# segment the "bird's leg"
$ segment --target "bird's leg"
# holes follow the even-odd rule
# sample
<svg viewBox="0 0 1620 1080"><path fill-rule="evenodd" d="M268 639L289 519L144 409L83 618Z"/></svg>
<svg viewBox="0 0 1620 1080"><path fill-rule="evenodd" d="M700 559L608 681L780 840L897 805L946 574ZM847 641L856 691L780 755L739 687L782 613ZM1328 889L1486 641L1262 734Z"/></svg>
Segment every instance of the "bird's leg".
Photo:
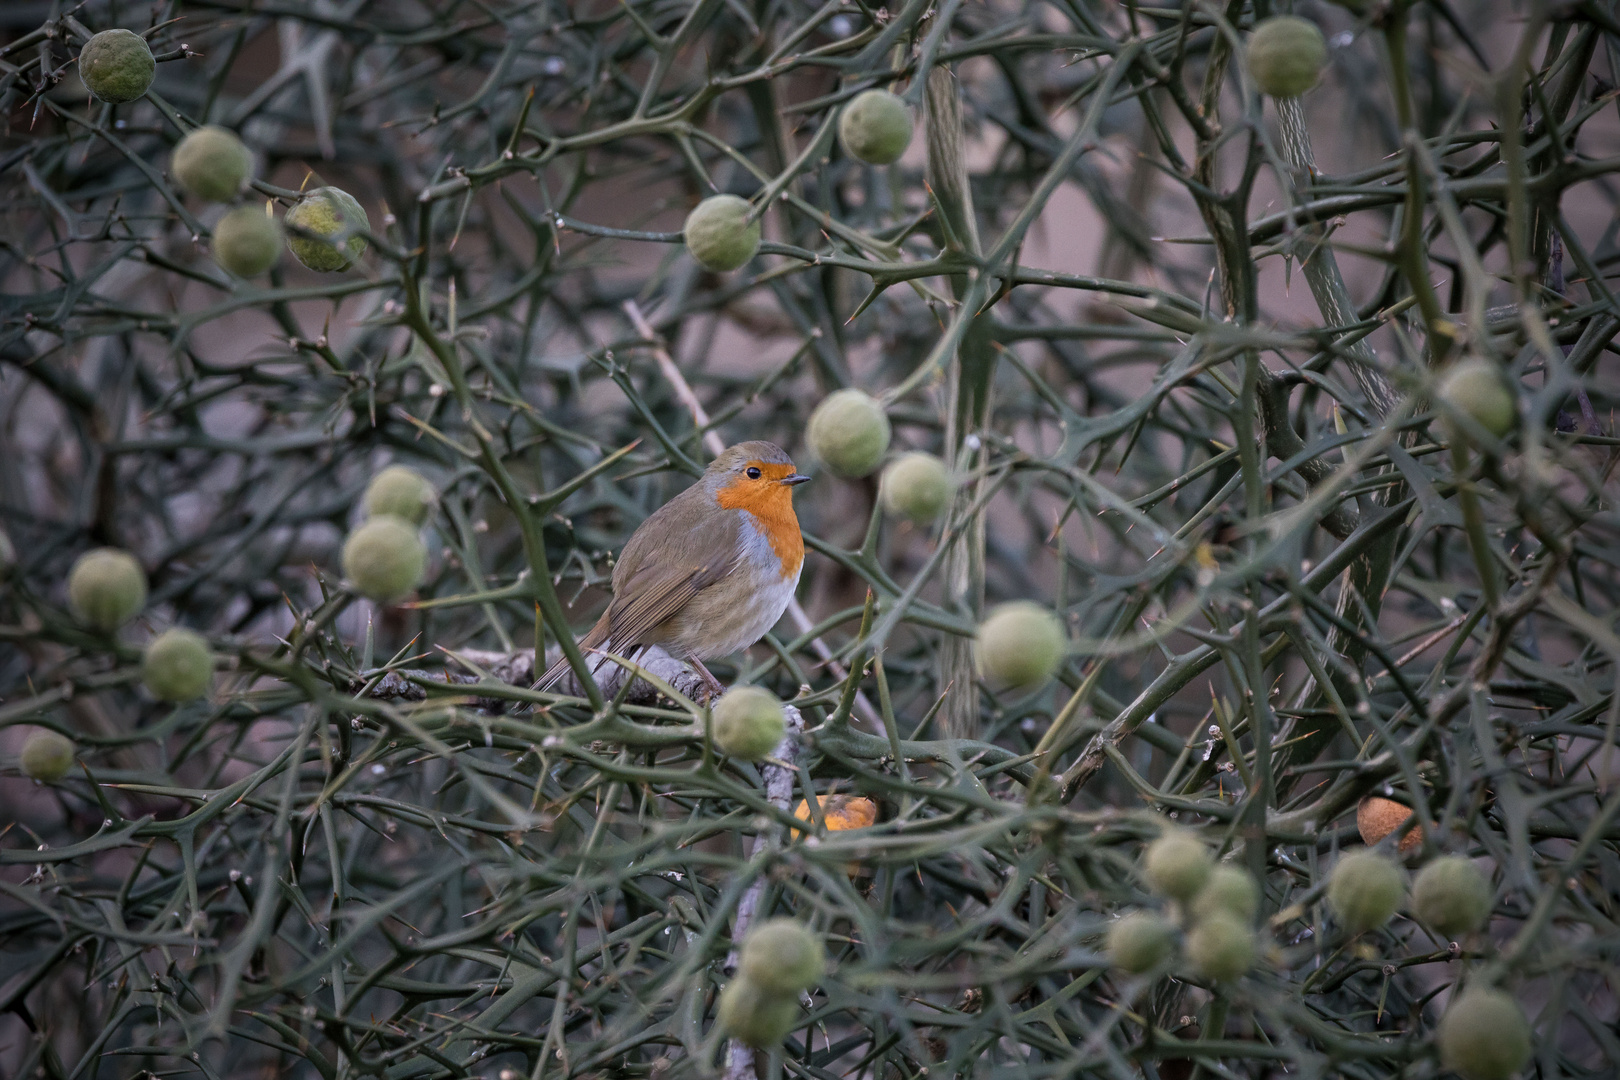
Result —
<svg viewBox="0 0 1620 1080"><path fill-rule="evenodd" d="M688 657L688 661L700 675L710 692L711 699L719 696L723 693L725 688L697 657Z"/></svg>

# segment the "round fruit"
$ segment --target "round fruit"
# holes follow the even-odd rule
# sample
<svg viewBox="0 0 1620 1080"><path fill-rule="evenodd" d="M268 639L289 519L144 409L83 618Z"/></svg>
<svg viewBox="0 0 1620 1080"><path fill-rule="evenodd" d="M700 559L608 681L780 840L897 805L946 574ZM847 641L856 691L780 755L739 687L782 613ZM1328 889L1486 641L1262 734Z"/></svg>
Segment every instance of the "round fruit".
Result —
<svg viewBox="0 0 1620 1080"><path fill-rule="evenodd" d="M1362 799L1357 808L1357 826L1364 843L1372 847L1397 829L1401 828L1412 817L1412 809L1394 800L1377 796L1369 796ZM1396 849L1403 855L1408 854L1420 846L1423 839L1423 829L1421 825L1413 825L1400 838Z"/></svg>
<svg viewBox="0 0 1620 1080"><path fill-rule="evenodd" d="M119 549L102 548L87 552L78 559L70 572L68 586L70 605L81 620L96 629L111 633L139 613L144 606L147 594L147 577L132 555Z"/></svg>
<svg viewBox="0 0 1620 1080"><path fill-rule="evenodd" d="M1361 933L1384 925L1395 913L1404 898L1405 884L1401 869L1390 859L1371 851L1361 850L1343 856L1335 866L1329 880L1328 899L1346 928L1353 933Z"/></svg>
<svg viewBox="0 0 1620 1080"><path fill-rule="evenodd" d="M1259 909L1259 889L1252 874L1236 867L1222 864L1215 866L1193 903L1194 914L1201 919L1223 912L1247 923L1252 922Z"/></svg>
<svg viewBox="0 0 1620 1080"><path fill-rule="evenodd" d="M870 827L876 820L877 805L870 799L861 796L846 794L817 796L821 819L829 833ZM813 821L808 800L801 799L794 810L794 818L804 821Z"/></svg>
<svg viewBox="0 0 1620 1080"><path fill-rule="evenodd" d="M130 102L144 95L155 78L155 61L147 42L140 36L126 29L114 29L100 32L92 36L82 48L79 59L79 74L88 89L101 101L116 104Z"/></svg>
<svg viewBox="0 0 1620 1080"><path fill-rule="evenodd" d="M193 130L182 139L174 151L171 166L174 177L187 190L197 197L217 202L227 202L234 198L253 176L252 154L235 133L218 126L208 125Z"/></svg>
<svg viewBox="0 0 1620 1080"><path fill-rule="evenodd" d="M747 263L757 251L762 236L759 220L747 221L751 208L747 200L732 194L718 194L705 199L689 213L684 225L683 234L687 248L699 264L712 272L726 272L737 269Z"/></svg>
<svg viewBox="0 0 1620 1080"><path fill-rule="evenodd" d="M368 244L363 236L352 234L370 227L366 212L350 194L334 187L322 187L308 193L285 214L285 223L288 227L288 247L299 261L312 270L328 272L346 269L364 253ZM317 236L303 236L293 233L292 229L302 229Z"/></svg>
<svg viewBox="0 0 1620 1080"><path fill-rule="evenodd" d="M343 571L361 594L379 603L390 603L407 595L421 581L426 565L426 550L415 528L408 522L396 517L384 515L370 519L351 533L344 546L342 554Z"/></svg>
<svg viewBox="0 0 1620 1080"><path fill-rule="evenodd" d="M812 452L837 475L852 479L867 476L879 466L889 445L891 433L890 424L881 404L861 390L849 388L837 391L825 398L812 413L808 423L807 436Z"/></svg>
<svg viewBox="0 0 1620 1080"><path fill-rule="evenodd" d="M1439 1023L1437 1033L1442 1063L1468 1080L1510 1080L1529 1062L1532 1051L1532 1032L1525 1014L1513 997L1493 988L1470 988L1454 999Z"/></svg>
<svg viewBox="0 0 1620 1080"><path fill-rule="evenodd" d="M909 145L914 130L910 110L901 98L886 90L870 89L856 96L844 107L839 120L839 137L846 154L868 164L889 165L900 159Z"/></svg>
<svg viewBox="0 0 1620 1080"><path fill-rule="evenodd" d="M393 465L384 469L373 478L364 495L364 508L367 516L392 515L419 525L425 520L436 499L436 493L430 482L418 472L405 466Z"/></svg>
<svg viewBox="0 0 1620 1080"><path fill-rule="evenodd" d="M955 488L946 465L935 455L919 452L904 454L885 468L881 483L881 493L885 507L891 514L907 518L920 524L926 524L936 519L948 504Z"/></svg>
<svg viewBox="0 0 1620 1080"><path fill-rule="evenodd" d="M1439 857L1423 868L1414 879L1412 910L1421 921L1449 938L1453 938L1477 931L1484 926L1492 910L1494 897L1492 886L1471 860L1457 855Z"/></svg>
<svg viewBox="0 0 1620 1080"><path fill-rule="evenodd" d="M161 701L184 702L203 696L212 682L214 657L205 638L195 632L182 628L173 628L156 637L146 648L142 668L143 681L150 692Z"/></svg>
<svg viewBox="0 0 1620 1080"><path fill-rule="evenodd" d="M777 1046L793 1027L799 1016L799 1007L795 998L773 995L765 992L746 978L736 978L721 991L717 1017L720 1027L732 1037L756 1049L766 1050Z"/></svg>
<svg viewBox="0 0 1620 1080"><path fill-rule="evenodd" d="M753 686L742 686L729 690L712 707L712 736L714 744L728 756L750 761L758 761L774 751L784 738L785 724L781 703L768 690Z"/></svg>
<svg viewBox="0 0 1620 1080"><path fill-rule="evenodd" d="M739 970L743 977L764 992L773 995L796 995L816 984L825 972L824 948L820 937L795 919L775 918L757 924L748 932L740 951Z"/></svg>
<svg viewBox="0 0 1620 1080"><path fill-rule="evenodd" d="M1497 365L1486 359L1475 357L1461 360L1452 366L1443 377L1438 388L1439 399L1452 411L1466 416L1495 437L1501 438L1513 429L1518 416L1513 392ZM1457 430L1455 437L1462 437L1466 434ZM1458 426L1448 423L1448 427Z"/></svg>
<svg viewBox="0 0 1620 1080"><path fill-rule="evenodd" d="M997 606L979 626L976 639L977 660L980 671L992 681L1008 686L1033 686L1043 682L1057 670L1066 652L1068 643L1062 622L1052 611L1038 604L1027 601L1014 601Z"/></svg>
<svg viewBox="0 0 1620 1080"><path fill-rule="evenodd" d="M1255 26L1247 47L1247 64L1252 77L1263 92L1274 97L1290 97L1302 94L1316 85L1328 61L1326 43L1320 30L1310 21L1290 14L1266 18Z"/></svg>
<svg viewBox="0 0 1620 1080"><path fill-rule="evenodd" d="M1217 912L1200 921L1188 935L1186 949L1188 958L1196 971L1205 978L1221 981L1236 979L1246 973L1253 965L1256 951L1255 935L1250 925L1227 912Z"/></svg>
<svg viewBox="0 0 1620 1080"><path fill-rule="evenodd" d="M266 272L278 261L283 241L283 230L276 220L257 207L244 205L228 212L213 227L212 253L215 260L223 269L240 278L251 278Z"/></svg>
<svg viewBox="0 0 1620 1080"><path fill-rule="evenodd" d="M1107 940L1107 954L1114 965L1134 974L1140 974L1159 966L1173 952L1175 929L1169 921L1152 912L1137 911L1126 915L1115 921L1109 929Z"/></svg>
<svg viewBox="0 0 1620 1080"><path fill-rule="evenodd" d="M56 732L48 730L37 730L28 736L24 743L20 757L20 764L25 775L33 779L48 782L59 780L69 772L74 764L76 747L73 741Z"/></svg>
<svg viewBox="0 0 1620 1080"><path fill-rule="evenodd" d="M1213 859L1207 847L1195 835L1172 827L1146 848L1143 863L1144 875L1150 887L1159 894L1184 902L1190 901L1203 889L1211 874Z"/></svg>

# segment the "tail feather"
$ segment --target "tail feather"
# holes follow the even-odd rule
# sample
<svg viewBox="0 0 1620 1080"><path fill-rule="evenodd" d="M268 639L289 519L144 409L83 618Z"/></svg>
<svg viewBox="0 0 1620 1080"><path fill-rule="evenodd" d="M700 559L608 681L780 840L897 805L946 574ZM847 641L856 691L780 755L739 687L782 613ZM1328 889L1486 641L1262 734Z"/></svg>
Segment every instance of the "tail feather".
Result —
<svg viewBox="0 0 1620 1080"><path fill-rule="evenodd" d="M548 690L566 674L572 670L568 658L565 654L548 667L544 673L533 685L531 689L542 691ZM604 612L600 620L578 643L582 653L597 649L605 643L608 635L608 613Z"/></svg>

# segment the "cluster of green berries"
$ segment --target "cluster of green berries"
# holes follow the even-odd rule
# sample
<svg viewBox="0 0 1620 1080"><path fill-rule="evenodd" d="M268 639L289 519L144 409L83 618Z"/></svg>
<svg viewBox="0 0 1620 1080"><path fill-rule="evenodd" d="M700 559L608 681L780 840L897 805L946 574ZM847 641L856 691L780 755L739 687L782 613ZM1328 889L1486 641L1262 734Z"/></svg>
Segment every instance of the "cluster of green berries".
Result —
<svg viewBox="0 0 1620 1080"><path fill-rule="evenodd" d="M1217 864L1208 848L1192 832L1170 827L1145 850L1141 869L1144 878L1153 892L1174 903L1175 918L1148 909L1128 913L1110 925L1106 948L1112 964L1137 975L1158 969L1176 956L1179 938L1189 967L1202 978L1224 983L1242 977L1254 964L1258 946L1253 924L1259 905L1259 890L1252 876L1239 868Z"/></svg>
<svg viewBox="0 0 1620 1080"><path fill-rule="evenodd" d="M419 530L438 500L432 484L417 471L398 465L387 467L372 479L361 501L366 520L349 534L342 551L343 572L360 594L381 604L394 603L409 594L421 581L426 569L427 551Z"/></svg>
<svg viewBox="0 0 1620 1080"><path fill-rule="evenodd" d="M759 1050L774 1047L793 1029L799 1017L799 996L817 984L825 973L825 955L821 938L797 920L777 917L757 924L748 932L740 950L737 976L721 990L718 1008L718 1024L729 1035Z"/></svg>

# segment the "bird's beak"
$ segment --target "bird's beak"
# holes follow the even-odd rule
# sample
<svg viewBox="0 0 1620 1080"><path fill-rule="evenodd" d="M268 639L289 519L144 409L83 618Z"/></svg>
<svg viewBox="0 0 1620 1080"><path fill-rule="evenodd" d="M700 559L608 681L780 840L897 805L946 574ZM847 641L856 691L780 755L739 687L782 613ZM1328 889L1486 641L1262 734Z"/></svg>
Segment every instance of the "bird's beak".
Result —
<svg viewBox="0 0 1620 1080"><path fill-rule="evenodd" d="M809 481L812 477L805 475L794 473L782 478L781 483L787 486L795 486Z"/></svg>

